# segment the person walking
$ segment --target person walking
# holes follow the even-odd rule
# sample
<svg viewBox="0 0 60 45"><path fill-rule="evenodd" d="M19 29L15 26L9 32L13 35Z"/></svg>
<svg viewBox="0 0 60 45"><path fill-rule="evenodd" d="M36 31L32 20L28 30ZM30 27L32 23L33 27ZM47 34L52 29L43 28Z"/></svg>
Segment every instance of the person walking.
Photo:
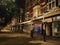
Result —
<svg viewBox="0 0 60 45"><path fill-rule="evenodd" d="M33 38L34 32L34 24L32 24L32 29L30 33L30 37Z"/></svg>
<svg viewBox="0 0 60 45"><path fill-rule="evenodd" d="M44 23L43 26L43 39L45 43L46 41L46 23Z"/></svg>
<svg viewBox="0 0 60 45"><path fill-rule="evenodd" d="M33 28L31 31L31 38L33 38L34 30Z"/></svg>

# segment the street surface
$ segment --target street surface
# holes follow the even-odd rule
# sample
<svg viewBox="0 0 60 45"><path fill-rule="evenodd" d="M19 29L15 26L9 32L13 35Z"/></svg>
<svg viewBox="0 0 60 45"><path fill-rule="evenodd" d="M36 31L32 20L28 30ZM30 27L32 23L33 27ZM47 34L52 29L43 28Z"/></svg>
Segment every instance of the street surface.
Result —
<svg viewBox="0 0 60 45"><path fill-rule="evenodd" d="M60 38L45 38L47 39L45 43L43 40L43 37L42 39L32 38L34 39L30 38L30 35L29 34L25 34L15 33L1 33L0 36L0 45L60 45Z"/></svg>

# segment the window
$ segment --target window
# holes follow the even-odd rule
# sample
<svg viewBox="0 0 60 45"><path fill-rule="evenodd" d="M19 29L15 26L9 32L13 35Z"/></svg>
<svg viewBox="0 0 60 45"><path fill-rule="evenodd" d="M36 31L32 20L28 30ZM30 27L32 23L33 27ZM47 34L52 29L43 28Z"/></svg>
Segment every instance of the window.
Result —
<svg viewBox="0 0 60 45"><path fill-rule="evenodd" d="M49 11L49 5L47 5L47 11Z"/></svg>
<svg viewBox="0 0 60 45"><path fill-rule="evenodd" d="M30 0L30 5L34 4L33 3L33 0Z"/></svg>
<svg viewBox="0 0 60 45"><path fill-rule="evenodd" d="M54 2L52 2L52 7L54 7Z"/></svg>
<svg viewBox="0 0 60 45"><path fill-rule="evenodd" d="M48 0L45 1L48 3Z"/></svg>
<svg viewBox="0 0 60 45"><path fill-rule="evenodd" d="M60 0L58 0L58 5L60 8Z"/></svg>
<svg viewBox="0 0 60 45"><path fill-rule="evenodd" d="M51 2L49 5L49 11L51 8Z"/></svg>
<svg viewBox="0 0 60 45"><path fill-rule="evenodd" d="M56 0L56 6L58 6L58 0Z"/></svg>
<svg viewBox="0 0 60 45"><path fill-rule="evenodd" d="M51 2L51 0L48 1Z"/></svg>

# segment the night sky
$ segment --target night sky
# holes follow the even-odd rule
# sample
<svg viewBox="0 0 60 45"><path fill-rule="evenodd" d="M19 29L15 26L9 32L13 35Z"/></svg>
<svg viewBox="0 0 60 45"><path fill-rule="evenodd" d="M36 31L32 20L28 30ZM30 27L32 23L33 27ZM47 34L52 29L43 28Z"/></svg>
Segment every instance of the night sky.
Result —
<svg viewBox="0 0 60 45"><path fill-rule="evenodd" d="M16 0L16 3L18 7L20 7L24 8L24 2L25 4L24 0Z"/></svg>

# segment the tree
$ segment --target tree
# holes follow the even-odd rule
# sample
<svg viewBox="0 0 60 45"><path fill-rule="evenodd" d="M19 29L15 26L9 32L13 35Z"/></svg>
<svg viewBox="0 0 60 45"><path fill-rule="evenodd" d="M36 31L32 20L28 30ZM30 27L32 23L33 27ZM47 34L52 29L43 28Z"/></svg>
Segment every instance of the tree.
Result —
<svg viewBox="0 0 60 45"><path fill-rule="evenodd" d="M15 17L19 15L19 12L17 7L16 6L15 0L0 0L0 19L2 17L6 18L5 19L3 23L2 22L3 26L7 24L11 19L13 17ZM1 24L1 21L0 23ZM1 25L0 26L1 28Z"/></svg>

